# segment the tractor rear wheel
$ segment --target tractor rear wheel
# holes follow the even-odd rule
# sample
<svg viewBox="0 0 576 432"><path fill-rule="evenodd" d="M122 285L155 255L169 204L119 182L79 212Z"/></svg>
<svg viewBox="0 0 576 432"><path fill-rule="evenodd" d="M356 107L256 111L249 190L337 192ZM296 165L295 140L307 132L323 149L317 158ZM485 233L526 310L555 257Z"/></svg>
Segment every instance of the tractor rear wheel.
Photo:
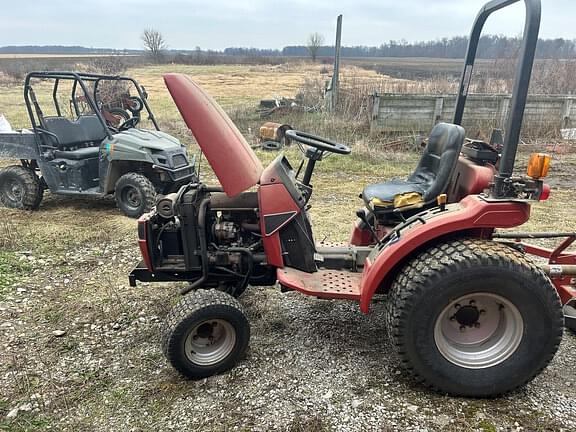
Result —
<svg viewBox="0 0 576 432"><path fill-rule="evenodd" d="M156 197L156 191L153 183L144 175L136 173L127 173L120 177L117 182L115 188L115 196L118 208L128 217L137 218L152 209L155 203Z"/></svg>
<svg viewBox="0 0 576 432"><path fill-rule="evenodd" d="M248 346L250 335L250 328L248 320L240 304L231 295L212 289L193 291L181 299L168 316L162 340L162 348L167 359L175 369L185 376L194 379L204 378L230 369L242 358Z"/></svg>
<svg viewBox="0 0 576 432"><path fill-rule="evenodd" d="M11 208L15 208L27 210L35 210L39 207L43 197L43 189L39 178L33 170L19 165L15 165L0 169L0 200L4 206Z"/></svg>
<svg viewBox="0 0 576 432"><path fill-rule="evenodd" d="M397 277L392 287L386 313L388 331L401 362L417 379L438 390L455 395L474 397L494 396L508 392L530 381L550 362L558 348L563 333L563 316L560 300L548 277L522 253L506 245L490 241L463 239L438 245L422 253L407 264Z"/></svg>

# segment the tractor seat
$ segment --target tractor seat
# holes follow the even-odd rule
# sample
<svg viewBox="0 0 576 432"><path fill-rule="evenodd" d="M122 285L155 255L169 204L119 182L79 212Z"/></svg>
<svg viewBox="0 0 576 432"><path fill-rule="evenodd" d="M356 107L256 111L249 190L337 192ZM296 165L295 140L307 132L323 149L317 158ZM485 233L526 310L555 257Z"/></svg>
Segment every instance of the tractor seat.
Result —
<svg viewBox="0 0 576 432"><path fill-rule="evenodd" d="M68 151L58 150L54 151L54 158L57 159L80 160L95 158L97 158L99 154L99 147L87 147L79 149Z"/></svg>
<svg viewBox="0 0 576 432"><path fill-rule="evenodd" d="M465 131L461 126L439 122L431 131L427 145L416 169L406 180L396 179L385 182L366 186L361 196L364 200L367 207L376 213L383 212L391 212L397 209L407 208L422 207L436 201L437 196L446 191L459 157L465 137Z"/></svg>

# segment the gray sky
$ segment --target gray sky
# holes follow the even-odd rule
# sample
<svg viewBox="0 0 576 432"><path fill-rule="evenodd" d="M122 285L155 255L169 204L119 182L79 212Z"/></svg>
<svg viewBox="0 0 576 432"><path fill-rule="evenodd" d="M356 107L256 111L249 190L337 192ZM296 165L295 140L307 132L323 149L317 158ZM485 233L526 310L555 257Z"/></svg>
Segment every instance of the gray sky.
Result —
<svg viewBox="0 0 576 432"><path fill-rule="evenodd" d="M267 48L281 48L287 45L302 45L311 32L320 32L332 44L336 15L344 14L343 44L373 46L392 39L425 40L468 34L471 25L484 0L255 0L245 1L223 0L28 0L22 1L0 0L2 24L0 34L0 45L80 45L90 47L141 48L140 35L145 26L161 30L171 49L192 49L197 46L207 49L221 49L232 46ZM576 0L543 0L542 37L576 39L574 20L576 13ZM486 26L486 33L516 35L521 33L524 9L523 2L492 15Z"/></svg>

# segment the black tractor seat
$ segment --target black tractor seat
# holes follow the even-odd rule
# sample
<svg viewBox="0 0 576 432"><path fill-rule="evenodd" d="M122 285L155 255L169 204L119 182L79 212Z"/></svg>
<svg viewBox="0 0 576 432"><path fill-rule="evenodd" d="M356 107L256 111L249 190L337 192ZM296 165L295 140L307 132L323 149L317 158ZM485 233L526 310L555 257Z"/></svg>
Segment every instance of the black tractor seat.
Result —
<svg viewBox="0 0 576 432"><path fill-rule="evenodd" d="M428 205L436 201L437 196L446 191L459 157L465 137L465 131L461 126L439 122L431 131L427 145L416 169L406 180L396 179L385 182L366 186L361 196L364 200L367 207L375 213L388 213L396 210L403 212L402 208L411 209Z"/></svg>
<svg viewBox="0 0 576 432"><path fill-rule="evenodd" d="M57 159L80 160L88 159L93 158L97 158L99 155L99 147L87 147L82 149L63 151L65 150L58 150L54 151L54 158Z"/></svg>

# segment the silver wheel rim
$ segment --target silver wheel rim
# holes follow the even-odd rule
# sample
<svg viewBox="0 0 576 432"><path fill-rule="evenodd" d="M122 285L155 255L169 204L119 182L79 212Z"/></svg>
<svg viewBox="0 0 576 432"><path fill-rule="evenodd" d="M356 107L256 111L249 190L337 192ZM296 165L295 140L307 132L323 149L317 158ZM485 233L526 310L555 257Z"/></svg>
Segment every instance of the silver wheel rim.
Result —
<svg viewBox="0 0 576 432"><path fill-rule="evenodd" d="M210 366L218 363L224 360L233 351L236 341L236 332L233 326L227 321L218 319L204 321L196 325L189 333L186 339L184 348L186 357L193 363L200 366Z"/></svg>
<svg viewBox="0 0 576 432"><path fill-rule="evenodd" d="M470 369L479 369L493 367L505 361L516 351L522 339L524 326L522 317L518 309L510 301L496 294L481 292L466 295L450 302L437 317L434 329L434 337L436 345L441 354L450 362L459 366Z"/></svg>

